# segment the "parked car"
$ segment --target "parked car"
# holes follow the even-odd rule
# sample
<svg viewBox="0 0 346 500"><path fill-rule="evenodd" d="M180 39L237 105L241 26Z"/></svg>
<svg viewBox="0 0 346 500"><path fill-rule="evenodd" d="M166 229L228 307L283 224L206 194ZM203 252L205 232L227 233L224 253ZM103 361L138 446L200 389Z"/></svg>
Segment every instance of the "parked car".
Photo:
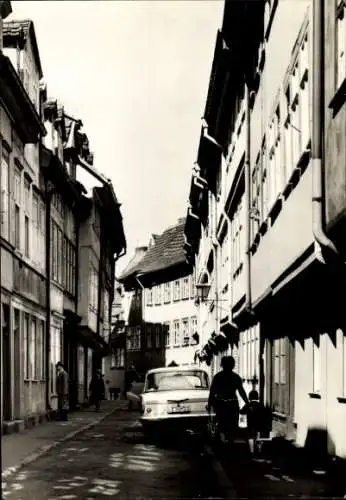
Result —
<svg viewBox="0 0 346 500"><path fill-rule="evenodd" d="M151 369L146 375L144 387L141 397L141 416L140 420L145 431L174 429L178 426L193 430L197 429L206 428L208 420L208 413L206 407L208 402L210 383L208 374L206 371L195 366L180 366Z"/></svg>

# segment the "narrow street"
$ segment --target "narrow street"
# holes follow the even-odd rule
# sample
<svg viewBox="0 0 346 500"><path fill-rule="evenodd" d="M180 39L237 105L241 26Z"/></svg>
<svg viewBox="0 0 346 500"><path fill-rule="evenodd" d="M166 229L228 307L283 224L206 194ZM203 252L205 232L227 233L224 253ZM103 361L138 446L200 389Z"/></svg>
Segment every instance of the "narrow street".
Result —
<svg viewBox="0 0 346 500"><path fill-rule="evenodd" d="M210 457L200 452L198 448L191 447L187 441L170 444L149 443L143 434L138 420L138 412L130 413L126 411L119 411L110 416L97 426L58 447L9 478L3 485L3 498L14 500L48 500L99 499L107 497L126 499L141 498L184 498L229 497L229 493L221 490L217 485L218 481L213 475Z"/></svg>

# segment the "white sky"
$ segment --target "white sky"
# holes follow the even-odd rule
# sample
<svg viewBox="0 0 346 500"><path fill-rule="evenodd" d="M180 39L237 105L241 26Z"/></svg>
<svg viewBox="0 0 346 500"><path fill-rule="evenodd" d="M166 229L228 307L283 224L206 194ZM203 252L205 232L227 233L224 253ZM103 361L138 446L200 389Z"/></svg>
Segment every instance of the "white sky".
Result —
<svg viewBox="0 0 346 500"><path fill-rule="evenodd" d="M196 158L202 115L204 108L217 30L222 23L223 0L174 0L124 1L12 1L13 14L8 19L30 18L34 21L42 65L49 96L60 99L66 110L82 120L95 156L94 166L112 180L122 211L129 255L119 262L117 271L124 267L136 245L148 243L150 233L159 233L185 215L190 182L191 169Z"/></svg>

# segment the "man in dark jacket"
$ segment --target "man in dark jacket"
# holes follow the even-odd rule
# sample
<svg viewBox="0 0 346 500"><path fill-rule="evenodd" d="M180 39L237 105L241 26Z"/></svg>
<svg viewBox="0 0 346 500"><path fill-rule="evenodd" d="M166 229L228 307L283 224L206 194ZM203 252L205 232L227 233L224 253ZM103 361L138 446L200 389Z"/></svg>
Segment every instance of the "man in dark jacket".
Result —
<svg viewBox="0 0 346 500"><path fill-rule="evenodd" d="M100 401L104 398L105 394L105 386L101 371L102 370L97 370L90 383L89 389L90 393L90 401L91 405L95 405L96 410L99 411L100 409Z"/></svg>
<svg viewBox="0 0 346 500"><path fill-rule="evenodd" d="M61 420L67 421L68 404L69 388L69 380L68 375L64 368L62 363L58 362L56 366L57 371L56 386L56 391L58 399L58 419Z"/></svg>

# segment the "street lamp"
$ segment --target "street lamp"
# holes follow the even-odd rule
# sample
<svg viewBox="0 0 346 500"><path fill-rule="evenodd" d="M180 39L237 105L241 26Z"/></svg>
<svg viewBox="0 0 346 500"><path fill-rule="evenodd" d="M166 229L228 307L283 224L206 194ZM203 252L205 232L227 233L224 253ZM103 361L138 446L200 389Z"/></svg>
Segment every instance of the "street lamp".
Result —
<svg viewBox="0 0 346 500"><path fill-rule="evenodd" d="M206 301L209 294L210 289L210 285L208 284L197 284L196 287L197 293L197 297L201 302L205 302Z"/></svg>

